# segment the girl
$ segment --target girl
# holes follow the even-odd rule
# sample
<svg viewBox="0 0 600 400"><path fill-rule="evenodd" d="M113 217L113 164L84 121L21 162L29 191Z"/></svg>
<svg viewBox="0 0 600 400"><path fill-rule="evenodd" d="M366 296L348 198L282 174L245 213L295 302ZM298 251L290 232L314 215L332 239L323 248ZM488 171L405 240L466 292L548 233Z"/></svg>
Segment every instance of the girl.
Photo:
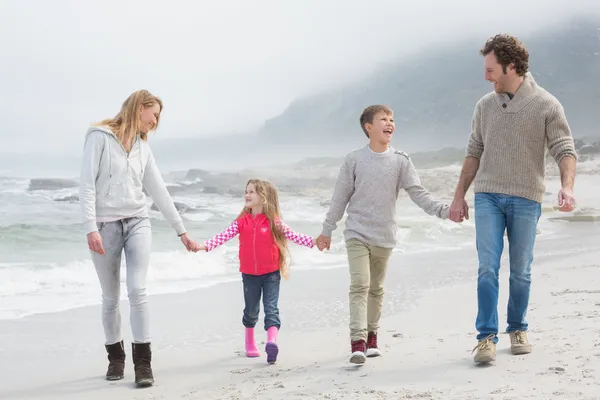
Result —
<svg viewBox="0 0 600 400"><path fill-rule="evenodd" d="M297 244L313 248L315 243L313 238L293 231L282 222L281 217L277 190L270 182L258 179L250 179L247 184L245 194L245 205L241 213L228 228L211 239L196 246L195 251L202 250L210 251L239 234L239 255L243 284L245 305L242 322L245 327L245 348L247 357L258 357L260 354L254 340L254 327L258 320L261 295L262 294L265 317L264 328L267 332L267 341L265 349L268 363L275 363L279 350L276 340L280 324L278 305L280 282L282 276L286 279L288 270L287 259L287 240L291 240Z"/></svg>

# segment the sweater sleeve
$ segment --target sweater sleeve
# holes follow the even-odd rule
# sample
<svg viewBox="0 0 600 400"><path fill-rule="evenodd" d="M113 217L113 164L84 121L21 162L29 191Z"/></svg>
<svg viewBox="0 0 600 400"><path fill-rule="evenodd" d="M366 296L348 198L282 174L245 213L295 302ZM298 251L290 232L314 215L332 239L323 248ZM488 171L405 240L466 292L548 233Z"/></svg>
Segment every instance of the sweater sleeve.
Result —
<svg viewBox="0 0 600 400"><path fill-rule="evenodd" d="M346 156L342 165L335 185L330 207L328 211L323 225L322 234L323 236L330 237L337 226L337 224L342 218L346 208L355 188L355 182L352 153Z"/></svg>
<svg viewBox="0 0 600 400"><path fill-rule="evenodd" d="M148 146L149 155L144 174L143 181L143 185L161 212L171 224L179 237L186 232L181 216L179 214L167 189L163 179L157 166L151 149Z"/></svg>
<svg viewBox="0 0 600 400"><path fill-rule="evenodd" d="M226 229L205 242L206 252L210 251L230 240L239 234L239 226L237 220L228 227Z"/></svg>
<svg viewBox="0 0 600 400"><path fill-rule="evenodd" d="M554 105L546 121L546 132L547 146L550 154L554 159L559 165L563 157L569 156L577 160L577 155L575 150L573 137L562 106L558 101Z"/></svg>
<svg viewBox="0 0 600 400"><path fill-rule="evenodd" d="M84 228L86 234L98 231L96 223L96 180L98 175L100 162L105 144L105 134L96 132L86 136L83 153L80 175L79 197L80 205L82 211Z"/></svg>
<svg viewBox="0 0 600 400"><path fill-rule="evenodd" d="M484 145L481 130L481 102L478 102L475 108L474 113L472 118L471 129L471 134L469 138L467 149L467 157L473 157L478 159L482 156L484 149Z"/></svg>
<svg viewBox="0 0 600 400"><path fill-rule="evenodd" d="M402 172L402 186L414 203L430 215L434 215L441 219L447 219L449 212L449 206L440 201L435 199L422 185L418 173L411 160L407 156Z"/></svg>

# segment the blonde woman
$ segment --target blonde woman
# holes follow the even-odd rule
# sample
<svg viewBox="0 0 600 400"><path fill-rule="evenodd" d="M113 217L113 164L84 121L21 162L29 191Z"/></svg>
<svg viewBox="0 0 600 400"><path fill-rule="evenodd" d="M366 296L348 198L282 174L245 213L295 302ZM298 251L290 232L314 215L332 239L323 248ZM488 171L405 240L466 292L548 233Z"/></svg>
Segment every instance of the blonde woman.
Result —
<svg viewBox="0 0 600 400"><path fill-rule="evenodd" d="M123 251L125 255L127 272L126 280L130 309L130 321L133 338L132 355L137 386L151 386L154 382L151 364L151 354L149 326L149 314L146 291L146 279L151 249L151 227L146 204L145 189L176 232L188 251L196 246L195 242L189 237L164 183L147 140L149 132L157 128L163 106L162 101L144 89L135 92L128 97L115 117L103 120L88 129L85 141L80 179L80 203L83 214L85 232L102 291L102 321L105 335L109 364L106 375L106 380L118 380L124 377L125 353L121 330L120 297L120 266Z"/></svg>

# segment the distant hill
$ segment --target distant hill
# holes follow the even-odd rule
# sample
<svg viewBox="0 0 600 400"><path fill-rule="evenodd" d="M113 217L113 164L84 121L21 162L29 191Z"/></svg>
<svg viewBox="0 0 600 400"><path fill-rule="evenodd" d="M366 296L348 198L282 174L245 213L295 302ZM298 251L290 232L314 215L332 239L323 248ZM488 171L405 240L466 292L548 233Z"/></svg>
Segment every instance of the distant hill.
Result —
<svg viewBox="0 0 600 400"><path fill-rule="evenodd" d="M258 131L231 135L214 135L210 137L163 140L155 142L154 152L161 167L182 170L191 168L234 170L252 165L271 165L275 163L290 163L309 157L338 157L357 147L365 145L367 140L359 128L358 118L365 105L383 103L392 106L396 113L397 128L393 143L395 147L412 153L450 148L464 148L467 142L474 105L480 97L493 89L483 76L483 60L478 51L488 37L479 37L456 44L424 49L357 81L343 87L296 100L280 115L266 121ZM558 97L564 105L575 138L600 137L600 85L597 80L600 69L600 18L590 19L581 18L546 31L539 31L530 37L522 37L531 54L531 70L538 83Z"/></svg>
<svg viewBox="0 0 600 400"><path fill-rule="evenodd" d="M354 84L332 91L295 101L280 115L266 121L258 136L267 142L322 153L325 149L343 144L346 149L364 144L365 140L358 123L358 117L365 106L376 103L387 104L395 110L398 137L393 140L398 146L411 151L415 149L430 150L448 146L464 147L468 136L474 105L481 96L492 90L491 85L483 79L483 60L478 52L483 43L478 39L453 46L426 50L419 54L414 54L398 64L384 69ZM530 53L530 69L537 82L556 96L563 104L575 137L594 136L600 135L600 85L597 80L600 69L600 20L578 19L559 27L522 38Z"/></svg>

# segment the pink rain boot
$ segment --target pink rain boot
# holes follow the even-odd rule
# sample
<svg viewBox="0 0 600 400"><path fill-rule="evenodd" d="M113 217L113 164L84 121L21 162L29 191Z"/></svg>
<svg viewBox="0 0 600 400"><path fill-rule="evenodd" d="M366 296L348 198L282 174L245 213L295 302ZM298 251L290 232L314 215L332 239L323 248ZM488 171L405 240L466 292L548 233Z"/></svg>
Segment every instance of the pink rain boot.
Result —
<svg viewBox="0 0 600 400"><path fill-rule="evenodd" d="M254 328L246 328L245 335L245 344L246 356L249 357L259 357L260 355L259 351L256 345L254 335Z"/></svg>
<svg viewBox="0 0 600 400"><path fill-rule="evenodd" d="M276 342L278 331L278 327L273 326L267 329L267 342L265 348L267 355L267 362L271 364L275 363L277 359L278 351L278 346Z"/></svg>

